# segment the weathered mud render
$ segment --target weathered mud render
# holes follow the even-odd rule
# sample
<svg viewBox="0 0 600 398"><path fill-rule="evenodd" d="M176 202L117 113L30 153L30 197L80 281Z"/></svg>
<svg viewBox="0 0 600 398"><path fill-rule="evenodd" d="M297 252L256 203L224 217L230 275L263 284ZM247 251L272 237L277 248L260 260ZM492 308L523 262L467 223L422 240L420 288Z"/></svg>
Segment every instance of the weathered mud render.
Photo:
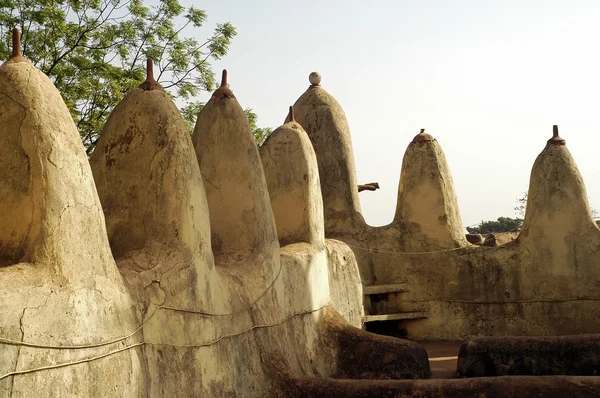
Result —
<svg viewBox="0 0 600 398"><path fill-rule="evenodd" d="M121 397L213 396L217 397L316 396L513 396L520 394L592 396L600 391L594 357L600 338L578 336L600 331L600 317L596 309L600 294L600 231L590 213L584 183L557 127L533 165L524 225L516 240L496 247L473 246L466 240L451 175L441 145L430 132L422 131L408 144L400 174L396 212L390 225L376 228L366 224L361 214L349 125L340 104L322 87L320 74L310 74L310 86L291 109L285 123L258 149L245 116L224 72L222 83L200 113L191 138L179 110L153 77L151 60L147 65L147 80L116 105L102 131L95 151L88 161L75 124L53 83L21 55L17 30L13 57L0 67L0 359L0 396ZM462 355L464 380L426 380L431 374L427 353L419 341L469 339L488 336L467 344ZM370 322L393 322L411 341L367 332ZM509 361L525 348L530 350L518 366ZM568 350L572 361L556 362L555 354ZM530 373L539 377L483 377ZM547 361L537 363L542 351Z"/></svg>

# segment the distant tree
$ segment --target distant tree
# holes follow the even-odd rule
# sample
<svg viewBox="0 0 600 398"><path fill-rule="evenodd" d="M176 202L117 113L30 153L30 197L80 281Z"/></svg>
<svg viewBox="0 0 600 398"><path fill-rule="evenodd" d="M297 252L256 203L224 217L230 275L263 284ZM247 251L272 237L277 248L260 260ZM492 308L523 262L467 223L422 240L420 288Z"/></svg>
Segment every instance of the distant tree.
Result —
<svg viewBox="0 0 600 398"><path fill-rule="evenodd" d="M523 220L520 218L516 218L500 217L495 221L482 221L479 225L472 227L466 227L467 231L472 234L483 234L497 232L506 232L511 231L517 228L521 227Z"/></svg>
<svg viewBox="0 0 600 398"><path fill-rule="evenodd" d="M523 197L518 199L517 200L517 205L514 209L516 213L518 218L524 218L525 214L528 196L528 192L525 192Z"/></svg>
<svg viewBox="0 0 600 398"><path fill-rule="evenodd" d="M499 217L497 221L481 221L481 223L475 226L466 227L468 232L474 234L483 234L497 232L508 232L521 227L525 214L528 197L528 193L526 191L522 197L517 199L517 206L514 208L517 218ZM592 216L598 225L600 225L600 213L594 208L590 208Z"/></svg>
<svg viewBox="0 0 600 398"><path fill-rule="evenodd" d="M92 152L100 131L113 107L131 90L145 79L145 59L152 58L155 65L155 77L171 96L184 100L193 99L199 92L212 90L216 84L209 60L218 60L228 52L231 39L236 35L236 29L229 23L217 24L212 34L206 40L197 40L197 36L185 37L181 34L187 28L200 28L206 20L208 14L192 6L185 9L177 0L156 0L146 6L143 0L0 0L0 59L9 59L11 51L10 33L14 26L21 30L23 55L51 79L63 97L79 130L88 154ZM197 103L191 101L181 110L190 125L195 120Z"/></svg>

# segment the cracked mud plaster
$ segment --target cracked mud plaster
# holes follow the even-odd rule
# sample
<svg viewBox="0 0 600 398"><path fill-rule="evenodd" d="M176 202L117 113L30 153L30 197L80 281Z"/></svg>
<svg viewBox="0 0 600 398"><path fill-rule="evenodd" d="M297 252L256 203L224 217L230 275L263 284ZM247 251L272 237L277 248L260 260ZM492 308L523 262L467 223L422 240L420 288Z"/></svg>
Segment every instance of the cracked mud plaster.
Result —
<svg viewBox="0 0 600 398"><path fill-rule="evenodd" d="M335 321L340 339L326 341L328 303L347 296L337 283L357 294L341 311L358 323L361 315L352 309L361 304L360 282L350 247L341 242L327 241L327 252L317 245L298 243L285 246L280 259L271 207L258 154L241 108L233 98L216 99L205 107L196 128L196 152L214 192L207 205L190 191L203 189L199 169L194 176L187 171L196 167L188 136L173 144L163 133L168 125L162 115L154 124L159 131L153 142L147 130L142 140L140 127L125 129L122 143L98 154L104 157L104 171L118 169L121 160L140 148L149 154L129 175L132 181L120 188L125 194L117 200L141 207L141 235L157 240L123 260L135 264L124 271L143 274L138 280L155 304L168 304L174 307L160 311L133 341L147 339L145 348L119 353L94 362L0 380L0 391L13 395L88 396L153 396L201 394L210 395L276 396L279 392L264 358L281 358L280 368L303 381L294 392L360 393L377 389L383 395L401 384L388 382L349 383L331 390L332 375L344 373L345 377L370 377L375 374L369 355L381 339L348 327L343 320ZM369 268L378 282L405 282L410 288L408 299L390 303L405 311L424 305L429 317L406 326L411 338L455 338L470 334L545 333L585 332L600 327L594 310L600 297L594 297L600 279L595 260L600 248L600 230L591 223L580 175L565 153L548 149L534 168L531 197L533 208L524 228L531 235L502 248L474 248L430 256L396 257L376 252L379 247L393 252L407 235L396 227L366 230L349 196L342 201L352 220L332 218L349 237L369 244ZM28 159L34 222L29 245L33 264L17 264L0 268L0 335L49 345L97 343L127 335L141 326L133 311L150 316L124 287L111 256L97 198L77 132L62 104L54 114L41 112L60 100L51 84L28 72L26 109L35 109L21 123L21 147ZM33 368L109 352L111 347L56 350L0 346L0 375L18 369ZM290 144L293 161L286 175L276 175L283 185L293 183L293 205L302 221L311 206L310 189L318 190L314 162ZM211 261L207 212L238 221L215 233L221 243L237 250L229 267L214 267L215 273L205 273ZM433 169L414 184L421 190L448 192L452 180L444 173L440 155L425 166ZM341 107L316 105L314 126L343 134ZM350 194L357 191L352 175L351 145L331 158L340 159L338 179L322 184L324 191L343 179ZM532 240L541 231L565 231L562 242ZM430 220L455 227L452 215L447 209ZM161 182L150 186L157 196L148 197L135 179ZM97 178L109 193L109 181L123 179L123 173ZM378 344L385 361L401 361L402 355L392 355ZM424 245L433 233L423 228L427 235L407 237ZM461 392L484 390L484 385L470 382ZM351 364L353 368L341 368L336 353ZM279 155L268 147L268 159L275 160ZM315 223L309 220L305 231L314 232ZM239 238L240 232L250 230L250 239ZM556 253L569 253L561 265ZM428 205L437 211L442 207L436 200ZM576 220L570 223L561 213L566 212ZM410 384L418 390L431 384ZM447 392L436 382L437 393ZM118 206L114 218L123 217ZM327 280L327 271L338 274ZM524 386L513 383L514 391ZM358 339L364 350L356 349Z"/></svg>
<svg viewBox="0 0 600 398"><path fill-rule="evenodd" d="M23 252L11 260L11 265L0 269L0 305L5 309L0 320L0 331L19 330L19 340L48 345L69 345L103 340L108 337L123 335L137 325L130 300L110 254L104 223L88 163L76 128L62 99L48 78L30 64L17 63L0 66L0 117L0 165L9 167L12 172L0 174L0 193L7 198L0 210L0 218L4 226L18 215L22 223L11 229L10 234ZM23 396L27 392L44 390L48 394L89 396L100 385L92 382L103 374L112 386L105 387L108 394L116 383L126 386L129 375L138 372L137 353L128 353L107 360L122 374L106 371L100 363L90 364L83 373L80 368L77 377L86 382L75 385L55 382L54 378L40 372L25 376L8 377L0 380L0 388L12 396ZM0 374L63 362L91 352L8 346L2 344L0 348ZM135 395L139 388L134 385L123 389ZM75 374L74 368L60 373L68 378ZM14 207L17 199L25 208Z"/></svg>

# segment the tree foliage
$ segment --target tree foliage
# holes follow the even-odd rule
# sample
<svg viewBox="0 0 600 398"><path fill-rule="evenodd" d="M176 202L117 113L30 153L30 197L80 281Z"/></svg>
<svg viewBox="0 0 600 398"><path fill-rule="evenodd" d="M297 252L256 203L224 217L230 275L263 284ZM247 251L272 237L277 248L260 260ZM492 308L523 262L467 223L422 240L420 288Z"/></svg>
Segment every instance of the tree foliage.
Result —
<svg viewBox="0 0 600 398"><path fill-rule="evenodd" d="M260 128L257 126L258 118L251 108L247 108L244 112L248 118L249 124L255 138L257 145L261 146L269 136L272 133L273 129L268 127L264 128Z"/></svg>
<svg viewBox="0 0 600 398"><path fill-rule="evenodd" d="M269 127L263 128L258 127L257 123L258 121L258 117L252 108L246 108L244 112L248 120L249 125L258 146L262 145L268 136L272 133L273 129ZM202 102L192 102L182 109L182 113L186 122L190 135L193 131L195 126L195 118L206 104Z"/></svg>
<svg viewBox="0 0 600 398"><path fill-rule="evenodd" d="M229 23L217 24L212 34L203 41L182 35L185 28L200 28L208 18L204 11L193 7L185 8L176 0L159 0L155 5L146 6L142 0L0 0L0 57L7 60L11 53L10 32L15 26L21 29L23 54L50 78L61 93L77 125L88 153L92 151L100 131L109 113L128 91L139 85L145 78L145 59L152 58L155 64L155 76L169 94L182 100L190 100L203 90L212 90L216 84L210 61L219 59L227 53L231 40L236 34L236 29ZM196 117L197 102L189 102L181 111L189 125Z"/></svg>
<svg viewBox="0 0 600 398"><path fill-rule="evenodd" d="M507 232L521 227L523 220L520 218L498 217L497 221L482 221L479 225L472 227L466 227L467 231L472 234L483 234L497 232Z"/></svg>
<svg viewBox="0 0 600 398"><path fill-rule="evenodd" d="M523 197L517 199L517 205L514 209L518 217L523 218L524 218L528 198L528 194L529 193L525 192Z"/></svg>

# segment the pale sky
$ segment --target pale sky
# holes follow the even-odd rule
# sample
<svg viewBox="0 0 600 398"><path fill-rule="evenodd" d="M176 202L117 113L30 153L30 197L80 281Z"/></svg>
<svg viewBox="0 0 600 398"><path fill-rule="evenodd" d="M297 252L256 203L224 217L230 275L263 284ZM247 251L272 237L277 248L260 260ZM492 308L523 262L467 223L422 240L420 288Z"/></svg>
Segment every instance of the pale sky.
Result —
<svg viewBox="0 0 600 398"><path fill-rule="evenodd" d="M322 86L337 99L345 111L351 132L359 183L379 182L381 190L360 193L363 214L370 225L385 225L393 219L402 158L408 144L421 127L434 136L442 146L452 173L464 226L503 216L514 217L515 202L527 190L532 164L552 134L552 125L556 123L584 178L592 207L600 207L600 120L596 119L600 105L600 1L521 0L387 1L288 1L278 0L248 1L211 1L183 0L181 4L192 5L207 11L206 29L196 33L204 40L217 22L231 22L238 30L227 57L213 64L218 77L222 68L228 69L230 85L242 107L255 109L260 127L277 127L283 122L289 106L308 88L308 74L315 70L322 74Z"/></svg>

